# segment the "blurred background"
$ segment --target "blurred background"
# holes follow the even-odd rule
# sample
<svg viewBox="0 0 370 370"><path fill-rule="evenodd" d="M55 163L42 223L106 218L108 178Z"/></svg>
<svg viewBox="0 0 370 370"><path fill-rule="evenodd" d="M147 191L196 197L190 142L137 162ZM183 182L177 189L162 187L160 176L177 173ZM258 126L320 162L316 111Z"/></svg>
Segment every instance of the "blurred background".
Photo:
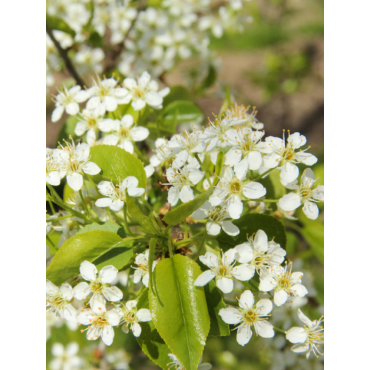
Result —
<svg viewBox="0 0 370 370"><path fill-rule="evenodd" d="M293 132L297 131L306 136L312 148L310 152L320 159L314 167L316 177L320 177L320 183L324 184L323 151L324 138L323 63L324 28L323 17L324 0L254 0L243 2L243 10L251 17L241 33L230 33L226 31L221 38L211 37L210 48L212 52L206 61L193 57L181 62L172 70L160 76L161 84L171 86L185 84L194 95L195 101L208 118L219 112L224 96L225 87L229 88L232 95L239 104L257 106L259 120L264 123L267 136L282 136L282 129L289 129ZM298 323L295 309L305 304L303 311L308 317L318 319L323 312L323 211L318 220L310 221L298 212L297 216L302 228L298 230L293 223L286 223L288 234L288 258L296 260L294 270L305 272L304 283L310 292L309 297L293 302L294 310L280 309L274 316L276 326L286 329ZM209 338L204 352L204 362L210 362L215 370L246 370L323 369L322 359L307 361L303 355L299 356L290 351L291 344L286 343L283 335L277 334L272 340L253 337L250 343L244 347L237 345L234 331L229 338ZM73 326L61 325L48 313L47 338L48 367L53 357L51 351L55 343L66 344L73 341L79 344L79 356L85 359L84 369L114 369L118 370L137 369L159 369L142 352L134 337L116 329L116 337L112 346L106 349L99 341L91 342ZM51 123L50 116L54 106L50 98L68 75L66 71L53 72L54 82L47 92L47 125L46 146L55 147L56 140L64 122ZM206 81L206 88L198 89L198 80ZM127 277L121 275L121 283L127 284ZM106 351L105 361L100 361Z"/></svg>

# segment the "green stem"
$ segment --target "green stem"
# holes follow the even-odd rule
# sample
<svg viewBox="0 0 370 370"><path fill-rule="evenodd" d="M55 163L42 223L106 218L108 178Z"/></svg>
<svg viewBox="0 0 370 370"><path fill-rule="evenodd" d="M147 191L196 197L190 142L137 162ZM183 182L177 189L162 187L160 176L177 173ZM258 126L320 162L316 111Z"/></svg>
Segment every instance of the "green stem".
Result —
<svg viewBox="0 0 370 370"><path fill-rule="evenodd" d="M251 180L253 181L257 181L261 179L263 177L264 177L271 172L277 168L275 167L273 168L272 168L262 174L260 174L260 175L253 179Z"/></svg>
<svg viewBox="0 0 370 370"><path fill-rule="evenodd" d="M171 259L173 256L173 247L171 235L171 229L169 229L168 240L168 248L170 256Z"/></svg>
<svg viewBox="0 0 370 370"><path fill-rule="evenodd" d="M212 187L212 183L211 182L208 174L206 170L204 170L203 165L203 163L202 163L198 154L199 153L195 153L195 156L199 163L201 167L204 171L205 172L205 176L208 182L210 187Z"/></svg>
<svg viewBox="0 0 370 370"><path fill-rule="evenodd" d="M238 302L236 301L232 301L224 298L223 301L227 304L235 306L238 306Z"/></svg>
<svg viewBox="0 0 370 370"><path fill-rule="evenodd" d="M274 330L284 334L286 334L286 331L283 330L274 326L274 328L273 326Z"/></svg>
<svg viewBox="0 0 370 370"><path fill-rule="evenodd" d="M67 215L55 218L50 218L46 219L46 222L60 221L61 220L73 217L73 216L74 215L70 214L68 215Z"/></svg>
<svg viewBox="0 0 370 370"><path fill-rule="evenodd" d="M124 223L126 231L127 234L132 236L133 234L130 229L128 225L127 216L127 204L125 201L124 206Z"/></svg>
<svg viewBox="0 0 370 370"><path fill-rule="evenodd" d="M93 216L90 212L90 211L86 203L81 190L80 188L79 192L80 198L84 209L88 218L93 219L95 222L100 223L101 223L101 221Z"/></svg>
<svg viewBox="0 0 370 370"><path fill-rule="evenodd" d="M248 198L245 200L250 201L262 202L269 203L275 203L279 202L279 199L262 199L264 198L258 199L250 199Z"/></svg>
<svg viewBox="0 0 370 370"><path fill-rule="evenodd" d="M53 214L55 214L56 213L52 202L51 200L48 200L49 205Z"/></svg>
<svg viewBox="0 0 370 370"><path fill-rule="evenodd" d="M48 235L46 235L47 243L50 244L51 247L55 249L58 249L55 245L51 239Z"/></svg>
<svg viewBox="0 0 370 370"><path fill-rule="evenodd" d="M97 192L98 194L99 192L99 190L97 186L93 180L91 176L92 175L87 175L87 176L89 180L92 184Z"/></svg>

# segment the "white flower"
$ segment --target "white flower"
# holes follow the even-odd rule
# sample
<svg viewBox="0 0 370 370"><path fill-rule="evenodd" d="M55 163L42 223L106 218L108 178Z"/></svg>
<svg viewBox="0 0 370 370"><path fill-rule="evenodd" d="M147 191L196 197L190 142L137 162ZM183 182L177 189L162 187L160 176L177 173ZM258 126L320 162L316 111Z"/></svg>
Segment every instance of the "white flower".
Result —
<svg viewBox="0 0 370 370"><path fill-rule="evenodd" d="M184 154L197 153L203 153L206 148L206 143L202 139L200 133L195 131L191 133L187 132L188 131L184 131L180 134L174 134L169 143L169 147L175 149L180 150L180 153L177 155L185 155L185 161L189 160L188 159L188 155Z"/></svg>
<svg viewBox="0 0 370 370"><path fill-rule="evenodd" d="M75 61L79 71L83 74L90 71L94 71L100 74L103 70L103 67L101 63L104 59L105 56L103 50L99 48L91 48L86 45L81 45L80 50L76 53L74 57L74 61Z"/></svg>
<svg viewBox="0 0 370 370"><path fill-rule="evenodd" d="M137 187L139 182L137 178L133 176L129 176L121 182L116 186L112 182L104 181L100 182L98 185L99 192L108 197L99 199L94 203L98 207L109 207L112 211L117 212L121 211L125 203L127 194L133 197L139 197L145 193L145 189Z"/></svg>
<svg viewBox="0 0 370 370"><path fill-rule="evenodd" d="M280 165L279 169L281 170L280 174L280 178L283 184L292 182L299 176L299 170L296 164L299 163L303 163L310 166L317 162L317 158L313 155L305 152L310 148L309 146L306 150L295 151L307 143L306 137L297 132L288 136L287 142L285 146L285 133L282 139L275 137L267 137L265 143L261 148L261 152L268 153L263 157L265 167L270 168L274 168Z"/></svg>
<svg viewBox="0 0 370 370"><path fill-rule="evenodd" d="M166 170L166 175L169 183L162 185L174 185L169 189L168 196L168 201L173 207L177 204L179 199L184 203L188 202L194 199L193 191L191 187L197 184L204 177L204 172L203 172L192 166L186 164L182 169L178 169L171 167Z"/></svg>
<svg viewBox="0 0 370 370"><path fill-rule="evenodd" d="M92 135L93 132L95 137L95 132L99 127L100 129L100 123L104 121L103 116L97 111L99 110L91 110L85 109L81 112L83 113L78 117L78 121L76 125L75 130L76 135L81 136L87 131L88 131L88 135Z"/></svg>
<svg viewBox="0 0 370 370"><path fill-rule="evenodd" d="M318 320L312 321L303 314L299 308L298 310L298 316L304 324L304 328L298 327L294 327L290 329L286 332L286 338L292 343L296 345L292 347L292 351L297 353L306 352L306 358L308 359L312 351L317 358L319 354L323 354L319 350L320 345L324 343L324 330L321 324L323 321L323 316Z"/></svg>
<svg viewBox="0 0 370 370"><path fill-rule="evenodd" d="M252 332L251 328L253 325L257 335L259 335L264 338L270 338L274 336L273 326L266 320L273 307L272 302L268 299L262 299L254 306L254 298L252 292L248 290L243 292L239 300L239 309L232 307L225 308L220 310L219 314L224 322L228 324L240 324L233 330L237 329L237 342L243 346L249 342L252 336Z"/></svg>
<svg viewBox="0 0 370 370"><path fill-rule="evenodd" d="M74 294L72 287L68 283L63 284L60 288L56 286L48 280L46 280L46 305L47 309L55 313L58 318L64 318L69 321L76 322L76 310L71 304Z"/></svg>
<svg viewBox="0 0 370 370"><path fill-rule="evenodd" d="M198 286L205 286L210 281L215 278L217 287L224 293L230 293L233 289L233 277L241 281L246 281L252 278L254 271L252 271L248 265L242 264L235 267L236 249L229 249L226 253L222 253L221 258L210 252L208 252L203 256L199 257L200 261L211 269L200 274L193 285Z"/></svg>
<svg viewBox="0 0 370 370"><path fill-rule="evenodd" d="M127 302L124 306L115 308L120 316L120 323L124 323L122 329L127 333L131 329L135 337L139 337L142 330L139 322L147 322L152 320L151 315L149 310L144 308L137 310L136 306L138 301L132 300Z"/></svg>
<svg viewBox="0 0 370 370"><path fill-rule="evenodd" d="M135 264L137 264L139 268L135 268L135 272L133 278L134 283L138 283L142 278L142 283L147 287L148 287L149 279L149 265L148 267L149 259L149 251L148 249L145 253L139 254L136 256L135 260ZM158 261L153 261L152 267L152 271L154 271L155 266L157 265Z"/></svg>
<svg viewBox="0 0 370 370"><path fill-rule="evenodd" d="M243 195L247 198L254 199L260 198L266 194L266 190L262 184L256 182L245 180L245 173L239 178L235 175L233 170L229 167L226 167L220 181L208 201L214 206L220 205L223 200L227 205L227 209L232 219L239 219L243 210L243 204L240 197Z"/></svg>
<svg viewBox="0 0 370 370"><path fill-rule="evenodd" d="M208 221L206 225L207 234L212 235L218 235L222 228L226 234L234 236L238 235L240 231L238 227L233 224L230 220L226 220L230 217L224 204L214 207L208 202L208 201L190 216L199 221L205 218L208 218Z"/></svg>
<svg viewBox="0 0 370 370"><path fill-rule="evenodd" d="M82 90L80 86L75 86L68 90L65 86L63 91L59 91L58 95L55 98L56 107L52 113L51 119L53 123L54 122L58 121L61 117L65 109L69 115L76 115L79 111L79 107L78 103L81 103L87 100L89 96L86 91Z"/></svg>
<svg viewBox="0 0 370 370"><path fill-rule="evenodd" d="M107 111L111 112L116 110L118 104L124 104L123 99L126 93L123 88L116 87L118 81L113 78L105 79L103 81L98 78L96 82L94 79L94 86L88 89L87 91L90 97L87 103L87 109L92 110L96 110L101 116Z"/></svg>
<svg viewBox="0 0 370 370"><path fill-rule="evenodd" d="M271 240L269 243L267 235L263 230L258 230L254 237L249 238L247 242L236 246L235 248L237 252L237 261L240 263L246 263L250 265L250 268L257 272L259 275L263 276L267 274L271 266L278 266L283 262L286 254L286 251L280 247L280 245Z"/></svg>
<svg viewBox="0 0 370 370"><path fill-rule="evenodd" d="M246 134L242 128L228 130L226 134L227 141L232 147L227 153L225 157L225 165L229 165L234 167L234 170L237 177L242 177L244 173L248 172L248 169L254 170L258 170L261 166L263 162L262 158L261 149L264 144L260 142L265 132L255 131L249 131Z"/></svg>
<svg viewBox="0 0 370 370"><path fill-rule="evenodd" d="M281 306L288 300L289 296L293 296L304 297L308 292L306 288L301 283L301 279L303 276L303 272L291 272L292 268L292 263L290 263L290 269L288 272L288 265L286 265L284 269L282 266L273 266L270 270L269 274L261 278L259 288L261 291L266 292L274 290L274 302L277 306Z"/></svg>
<svg viewBox="0 0 370 370"><path fill-rule="evenodd" d="M51 185L56 186L60 185L61 177L64 174L60 172L59 166L57 162L53 156L53 150L48 148L46 148L46 182Z"/></svg>
<svg viewBox="0 0 370 370"><path fill-rule="evenodd" d="M95 265L87 261L83 261L80 266L80 273L82 277L91 283L81 282L74 287L74 295L76 299L82 300L87 298L92 292L92 296L90 300L90 307L95 310L102 310L105 306L106 301L117 302L123 298L123 293L119 288L110 285L117 276L118 270L113 266L106 266L101 269L99 273Z"/></svg>
<svg viewBox="0 0 370 370"><path fill-rule="evenodd" d="M172 361L166 365L169 366L169 370L170 369L174 368L174 370L185 370L181 363L178 359L174 354L168 354L168 355ZM212 369L212 365L211 365L208 363L202 363L202 358L201 358L198 365L197 370L208 370Z"/></svg>
<svg viewBox="0 0 370 370"><path fill-rule="evenodd" d="M60 171L63 175L67 174L67 183L73 190L78 191L82 188L83 184L83 174L85 173L90 175L94 175L98 174L102 170L94 163L89 161L89 157L90 149L89 145L82 143L78 143L77 148L72 140L72 144L67 142L63 148L60 143L61 149L55 149L53 155L60 167Z"/></svg>
<svg viewBox="0 0 370 370"><path fill-rule="evenodd" d="M78 344L75 342L71 342L65 347L59 343L54 343L51 350L52 354L55 358L51 359L49 366L51 370L73 370L80 369L83 364L82 358L77 356L79 348Z"/></svg>
<svg viewBox="0 0 370 370"><path fill-rule="evenodd" d="M150 159L150 164L155 167L159 166L163 161L178 153L180 149L181 148L175 147L177 148L170 147L169 142L168 140L162 138L158 138L155 142L156 150L155 149L155 154L152 155Z"/></svg>
<svg viewBox="0 0 370 370"><path fill-rule="evenodd" d="M113 309L109 311L106 310L105 306L100 309L95 308L91 309L81 309L81 313L77 317L78 323L85 325L89 325L87 329L80 331L82 332L87 330L87 340L96 340L101 336L104 343L108 346L112 344L114 336L114 332L113 327L119 325L120 317L118 313Z"/></svg>
<svg viewBox="0 0 370 370"><path fill-rule="evenodd" d="M102 122L99 127L101 131L106 132L114 132L110 136L111 145L117 145L132 154L134 151L134 147L132 142L139 142L145 140L149 135L149 131L147 128L139 126L134 126L134 119L132 115L126 113L119 122L119 120L112 121L114 120L107 119Z"/></svg>
<svg viewBox="0 0 370 370"><path fill-rule="evenodd" d="M148 72L144 71L137 81L131 78L126 78L123 83L125 93L124 100L124 105L130 102L135 111L142 110L147 104L153 108L158 109L162 108L163 97L165 97L169 92L169 88L161 89L163 90L158 91L158 84L156 81L152 80Z"/></svg>
<svg viewBox="0 0 370 370"><path fill-rule="evenodd" d="M310 169L306 169L303 173L301 177L301 182L299 187L296 180L292 183L285 185L290 189L295 189L298 191L296 193L292 192L285 195L279 200L278 206L284 211L288 212L293 211L303 204L303 211L308 218L312 219L316 219L319 214L319 209L315 202L324 201L324 186L322 185L317 186L315 189L311 189L315 182L314 172Z"/></svg>
<svg viewBox="0 0 370 370"><path fill-rule="evenodd" d="M252 110L249 114L249 108L250 110L251 106L244 107L243 105L239 106L235 103L235 106L227 110L226 115L225 115L227 119L232 120L235 122L240 122L244 123L246 127L252 128L256 130L260 130L264 128L264 124L260 122L256 119L257 112L256 107L252 107Z"/></svg>

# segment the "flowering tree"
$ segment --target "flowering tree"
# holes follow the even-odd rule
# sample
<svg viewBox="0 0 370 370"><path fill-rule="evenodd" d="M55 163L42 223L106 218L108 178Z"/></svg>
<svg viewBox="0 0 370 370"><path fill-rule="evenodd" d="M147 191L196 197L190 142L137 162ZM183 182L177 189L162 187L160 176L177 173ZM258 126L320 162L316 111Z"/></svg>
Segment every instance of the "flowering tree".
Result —
<svg viewBox="0 0 370 370"><path fill-rule="evenodd" d="M230 335L230 326L237 331L236 340L239 345L246 346L254 334L267 339L282 331L293 345L292 352L319 355L323 341L322 318L312 322L298 309L304 327L278 328L271 323L276 310L306 296L309 292L302 280L304 273L297 270L287 255L286 225L280 221L289 219L290 227L301 227L294 223L294 212L300 208L310 221L319 218L319 203L324 201L324 187L317 180L311 168L317 161L306 144L306 137L298 133L283 132L282 138L265 135L264 124L258 121L255 110L236 104L227 90L221 110L203 128L204 116L198 106L184 95L185 88L160 87L157 78L179 58L188 57L196 49L204 51L199 42L207 31L220 36L224 27L236 26L230 17L236 14L240 2L234 0L226 7L219 8L220 21L207 13L208 2L167 1L155 8L140 4L104 2L81 2L59 10L60 1L48 6L48 34L59 54L78 83L82 81L80 74L92 65L100 73L99 62L104 59L103 52L86 45L102 41L110 29L110 44L125 44L125 50L114 59L125 78L121 81L111 73L110 78L96 76L89 86L62 87L55 96L55 108L50 117L54 123L69 114L55 149L46 149L46 177L48 210L46 226L48 250L54 255L48 258L46 296L48 310L59 319L82 326L88 340L100 339L107 347L113 343L117 327L135 337L145 354L162 369L210 369L212 365L202 362L201 358L209 337ZM53 346L54 359L50 367L57 370L67 360L71 369L82 367L74 342L67 347ZM73 46L76 69L65 49ZM63 195L58 190L63 184Z"/></svg>

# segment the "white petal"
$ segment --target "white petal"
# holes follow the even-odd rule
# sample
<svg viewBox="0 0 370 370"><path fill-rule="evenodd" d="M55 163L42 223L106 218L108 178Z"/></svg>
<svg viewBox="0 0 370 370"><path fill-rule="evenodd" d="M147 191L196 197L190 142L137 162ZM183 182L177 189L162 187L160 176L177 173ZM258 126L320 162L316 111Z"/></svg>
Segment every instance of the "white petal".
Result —
<svg viewBox="0 0 370 370"><path fill-rule="evenodd" d="M242 308L252 308L254 304L254 298L252 292L249 290L247 290L242 293L239 300L239 306Z"/></svg>
<svg viewBox="0 0 370 370"><path fill-rule="evenodd" d="M296 296L300 297L304 297L308 292L306 288L306 287L301 284L295 284L291 287L290 291L294 293Z"/></svg>
<svg viewBox="0 0 370 370"><path fill-rule="evenodd" d="M119 324L120 318L119 314L115 310L111 310L107 312L106 311L106 316L108 320L109 323L113 326L115 326Z"/></svg>
<svg viewBox="0 0 370 370"><path fill-rule="evenodd" d="M254 275L255 273L255 267L250 265L242 264L238 266L233 268L231 272L231 273L237 280L244 281L250 280Z"/></svg>
<svg viewBox="0 0 370 370"><path fill-rule="evenodd" d="M228 220L222 222L222 228L226 234L233 236L235 236L239 234L240 232L239 228L232 223L232 222Z"/></svg>
<svg viewBox="0 0 370 370"><path fill-rule="evenodd" d="M301 204L301 200L300 196L296 193L295 193L292 192L285 195L279 200L278 204L281 208L282 210L287 211L292 211L298 208Z"/></svg>
<svg viewBox="0 0 370 370"><path fill-rule="evenodd" d="M114 200L110 206L109 207L112 211L117 212L121 211L124 205L124 202L121 200Z"/></svg>
<svg viewBox="0 0 370 370"><path fill-rule="evenodd" d="M131 300L127 302L126 301L125 307L126 305L127 309L131 310L136 307L137 303L137 301L135 300Z"/></svg>
<svg viewBox="0 0 370 370"><path fill-rule="evenodd" d="M117 102L115 98L110 96L105 96L104 101L106 109L106 110L111 112L115 110L116 110L117 106Z"/></svg>
<svg viewBox="0 0 370 370"><path fill-rule="evenodd" d="M239 245L238 245L234 248L237 252L237 261L241 263L247 263L251 261L254 257L254 253L253 249L249 243L243 243Z"/></svg>
<svg viewBox="0 0 370 370"><path fill-rule="evenodd" d="M96 279L97 269L95 266L95 265L88 261L83 261L80 266L80 273L83 278L88 281L92 281Z"/></svg>
<svg viewBox="0 0 370 370"><path fill-rule="evenodd" d="M118 271L114 266L110 265L104 267L100 270L99 275L100 278L102 283L106 284L107 283L112 283L115 278L117 277Z"/></svg>
<svg viewBox="0 0 370 370"><path fill-rule="evenodd" d="M247 159L248 157L249 168L252 170L257 170L261 167L262 163L262 156L260 152L256 151L253 151L249 153Z"/></svg>
<svg viewBox="0 0 370 370"><path fill-rule="evenodd" d="M102 198L98 199L95 203L95 205L98 207L107 207L111 205L112 201L112 199L108 198Z"/></svg>
<svg viewBox="0 0 370 370"><path fill-rule="evenodd" d="M70 304L69 304L65 306L63 310L63 317L68 321L73 322L77 322L77 312L75 308Z"/></svg>
<svg viewBox="0 0 370 370"><path fill-rule="evenodd" d="M261 300L257 302L256 306L258 311L258 314L263 315L267 315L272 311L273 307L272 301L269 299L261 299Z"/></svg>
<svg viewBox="0 0 370 370"><path fill-rule="evenodd" d="M189 179L194 185L198 184L198 183L204 176L204 172L202 172L196 169L195 169L191 171L189 175Z"/></svg>
<svg viewBox="0 0 370 370"><path fill-rule="evenodd" d="M149 131L147 128L143 127L136 127L131 130L131 136L134 141L137 142L145 140L149 135Z"/></svg>
<svg viewBox="0 0 370 370"><path fill-rule="evenodd" d="M114 334L114 330L112 326L108 325L107 325L103 328L101 336L103 341L106 344L104 345L110 346L113 342Z"/></svg>
<svg viewBox="0 0 370 370"><path fill-rule="evenodd" d="M67 182L68 184L73 190L78 191L82 188L83 184L83 176L78 173L73 173L67 176Z"/></svg>
<svg viewBox="0 0 370 370"><path fill-rule="evenodd" d="M148 309L143 309L145 308L138 310L136 315L139 320L139 321L143 322L147 322L152 320L150 312Z"/></svg>
<svg viewBox="0 0 370 370"><path fill-rule="evenodd" d="M278 306L280 306L287 302L288 297L288 293L283 290L279 290L281 291L276 291L274 295L274 303Z"/></svg>
<svg viewBox="0 0 370 370"><path fill-rule="evenodd" d="M155 108L161 106L163 100L162 96L157 93L158 92L151 91L145 94L145 101L151 106Z"/></svg>
<svg viewBox="0 0 370 370"><path fill-rule="evenodd" d="M141 328L140 323L139 325L136 321L132 326L132 330L135 337L139 337L141 333Z"/></svg>
<svg viewBox="0 0 370 370"><path fill-rule="evenodd" d="M64 346L62 344L58 343L54 343L52 347L52 351L51 351L54 357L55 356L59 356L63 355L64 351Z"/></svg>
<svg viewBox="0 0 370 370"><path fill-rule="evenodd" d="M225 156L225 163L223 164L232 166L236 165L240 161L242 154L240 150L236 150L235 148L231 148L227 153ZM246 163L246 170L248 170L248 163ZM228 132L232 131L233 130L229 130Z"/></svg>
<svg viewBox="0 0 370 370"><path fill-rule="evenodd" d="M239 196L235 196L231 198L228 207L228 211L230 215L231 218L235 219L239 219L243 210L243 204Z"/></svg>
<svg viewBox="0 0 370 370"><path fill-rule="evenodd" d="M245 324L241 326L240 326L237 331L237 342L241 345L243 346L249 342L252 336L252 331L250 325L246 324Z"/></svg>
<svg viewBox="0 0 370 370"><path fill-rule="evenodd" d="M46 175L46 182L51 185L54 186L58 186L60 183L60 175L58 171L54 171L47 174Z"/></svg>
<svg viewBox="0 0 370 370"><path fill-rule="evenodd" d="M255 182L251 182L243 186L243 193L245 197L252 199L256 199L260 198L266 194L266 190L264 186L262 184Z"/></svg>
<svg viewBox="0 0 370 370"><path fill-rule="evenodd" d="M293 327L286 332L286 339L290 341L290 342L294 344L299 343L304 343L306 340L308 336L308 335L304 328L298 327Z"/></svg>
<svg viewBox="0 0 370 370"><path fill-rule="evenodd" d="M264 338L271 338L275 335L272 324L266 321L259 321L253 326L255 326L256 334L257 334Z"/></svg>
<svg viewBox="0 0 370 370"><path fill-rule="evenodd" d="M79 105L75 102L73 102L66 105L66 112L70 115L74 116L75 115L79 112Z"/></svg>
<svg viewBox="0 0 370 370"><path fill-rule="evenodd" d="M183 186L180 192L180 198L183 203L189 202L190 201L194 199L194 196L193 191L189 185L184 185L186 186Z"/></svg>
<svg viewBox="0 0 370 370"><path fill-rule="evenodd" d="M207 253L203 256L201 256L199 257L200 261L208 267L210 268L219 266L218 265L218 258L215 254L210 252L205 252Z"/></svg>
<svg viewBox="0 0 370 370"><path fill-rule="evenodd" d="M195 280L194 285L197 286L204 286L215 277L214 273L210 270L208 270L199 275L198 278Z"/></svg>
<svg viewBox="0 0 370 370"><path fill-rule="evenodd" d="M261 291L265 292L270 291L275 288L276 284L276 283L272 276L270 275L268 275L260 280L259 289Z"/></svg>
<svg viewBox="0 0 370 370"><path fill-rule="evenodd" d="M224 293L226 294L232 292L233 288L233 280L228 278L224 278L222 277L221 279L217 279L216 282L217 287Z"/></svg>
<svg viewBox="0 0 370 370"><path fill-rule="evenodd" d="M145 101L141 99L139 99L137 100L132 102L132 104L131 104L135 111L139 111L145 107L146 105Z"/></svg>
<svg viewBox="0 0 370 370"><path fill-rule="evenodd" d="M308 343L306 344L298 344L294 345L291 349L293 352L298 353L307 352L309 349L309 345Z"/></svg>
<svg viewBox="0 0 370 370"><path fill-rule="evenodd" d="M314 326L313 322L306 316L304 315L300 309L298 309L298 316L301 321L306 325L311 328L312 327Z"/></svg>
<svg viewBox="0 0 370 370"><path fill-rule="evenodd" d="M254 247L260 251L261 252L266 252L268 249L268 238L266 233L262 230L258 230L254 239Z"/></svg>
<svg viewBox="0 0 370 370"><path fill-rule="evenodd" d="M317 219L319 215L319 209L316 203L310 202L311 201L306 201L302 210L309 219Z"/></svg>
<svg viewBox="0 0 370 370"><path fill-rule="evenodd" d="M59 106L57 107L53 110L51 118L52 122L54 122L58 121L61 117L64 111L64 106Z"/></svg>
<svg viewBox="0 0 370 370"><path fill-rule="evenodd" d="M219 224L212 222L207 222L206 226L207 234L210 235L217 235L219 234L221 230L221 226Z"/></svg>
<svg viewBox="0 0 370 370"><path fill-rule="evenodd" d="M118 146L127 151L128 153L133 154L134 150L134 147L131 141L129 140L125 140L121 142Z"/></svg>
<svg viewBox="0 0 370 370"><path fill-rule="evenodd" d="M299 177L299 170L297 166L296 165L289 162L287 162L282 168L280 174L280 179L288 183L292 182Z"/></svg>
<svg viewBox="0 0 370 370"><path fill-rule="evenodd" d="M84 299L90 294L91 290L90 285L85 282L81 282L74 287L74 297L79 300L83 300Z"/></svg>
<svg viewBox="0 0 370 370"><path fill-rule="evenodd" d="M98 174L101 170L98 165L96 165L95 163L88 161L82 168L84 172L85 173L90 175L94 175Z"/></svg>
<svg viewBox="0 0 370 370"><path fill-rule="evenodd" d="M238 324L241 320L242 315L241 314L238 309L237 309L233 307L227 307L229 308L220 309L219 314L224 322L228 324Z"/></svg>
<svg viewBox="0 0 370 370"><path fill-rule="evenodd" d="M179 197L179 191L177 187L171 187L168 192L168 202L172 205L170 206L174 206L178 203Z"/></svg>

